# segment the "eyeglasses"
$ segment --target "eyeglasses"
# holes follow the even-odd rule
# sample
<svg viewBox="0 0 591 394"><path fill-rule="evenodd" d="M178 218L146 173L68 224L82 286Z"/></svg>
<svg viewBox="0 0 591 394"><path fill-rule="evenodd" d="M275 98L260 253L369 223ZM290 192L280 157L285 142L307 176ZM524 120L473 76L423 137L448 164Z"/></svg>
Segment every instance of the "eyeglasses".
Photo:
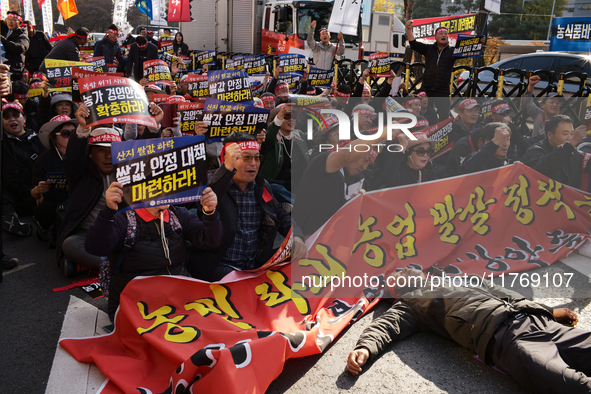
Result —
<svg viewBox="0 0 591 394"><path fill-rule="evenodd" d="M12 118L18 119L22 115L20 112L16 111L3 111L2 117L4 120L8 120Z"/></svg>
<svg viewBox="0 0 591 394"><path fill-rule="evenodd" d="M292 115L290 114L285 114L284 116L284 120L290 120L292 117Z"/></svg>
<svg viewBox="0 0 591 394"><path fill-rule="evenodd" d="M59 132L55 134L58 135L64 138L69 138L71 134L76 130L73 129L64 129Z"/></svg>
<svg viewBox="0 0 591 394"><path fill-rule="evenodd" d="M261 155L254 155L256 156L248 155L241 155L240 158L245 162L250 163L254 159L255 162L259 162L261 161L263 156Z"/></svg>
<svg viewBox="0 0 591 394"><path fill-rule="evenodd" d="M430 148L426 149L422 147L415 150L413 151L419 156L424 156L426 155L430 157L433 156L434 153L432 148Z"/></svg>

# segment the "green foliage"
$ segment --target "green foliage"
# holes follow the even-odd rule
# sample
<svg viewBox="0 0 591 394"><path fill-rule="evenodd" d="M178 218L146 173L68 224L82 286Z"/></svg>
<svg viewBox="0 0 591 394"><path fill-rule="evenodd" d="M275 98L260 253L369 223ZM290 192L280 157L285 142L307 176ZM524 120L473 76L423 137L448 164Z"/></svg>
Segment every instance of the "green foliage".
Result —
<svg viewBox="0 0 591 394"><path fill-rule="evenodd" d="M458 0L454 3L458 5L448 6L447 10L449 14L462 13L468 14L473 13L479 9L481 0Z"/></svg>
<svg viewBox="0 0 591 394"><path fill-rule="evenodd" d="M441 8L444 0L416 0L414 4L413 18L417 19L437 17L441 16Z"/></svg>
<svg viewBox="0 0 591 394"><path fill-rule="evenodd" d="M523 14L523 16L517 15L494 15L488 26L489 35L497 36L502 39L541 40L546 40L550 21L550 16L534 16L537 15L551 15L554 0L546 0L526 1L523 9L523 0L503 0L501 3L501 13ZM560 17L567 2L566 0L556 0L554 15Z"/></svg>

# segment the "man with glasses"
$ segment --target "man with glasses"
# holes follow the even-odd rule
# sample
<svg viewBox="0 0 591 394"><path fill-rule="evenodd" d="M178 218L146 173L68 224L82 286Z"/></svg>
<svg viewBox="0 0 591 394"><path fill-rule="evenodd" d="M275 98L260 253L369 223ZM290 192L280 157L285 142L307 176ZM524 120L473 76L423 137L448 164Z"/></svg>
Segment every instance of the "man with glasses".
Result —
<svg viewBox="0 0 591 394"><path fill-rule="evenodd" d="M435 43L429 45L416 41L412 30L413 20L406 21L406 34L410 45L413 50L425 56L425 67L421 89L431 98L436 98L436 106L440 121L447 119L450 115L450 82L454 64L457 58L453 57L453 48L449 46L448 35L448 29L444 27L437 28L435 32Z"/></svg>
<svg viewBox="0 0 591 394"><path fill-rule="evenodd" d="M261 160L260 145L255 136L244 133L234 133L225 138L221 158L222 165L213 175L208 183L218 197L217 211L219 211L224 231L223 239L219 247L208 250L201 250L193 247L186 268L193 277L209 281L218 281L231 272L257 269L267 262L275 252L273 245L277 233L287 237L292 224L291 217L274 197L269 183L258 174ZM293 227L293 239L292 260L306 254L306 248L303 239L303 234L298 226Z"/></svg>
<svg viewBox="0 0 591 394"><path fill-rule="evenodd" d="M32 175L34 160L46 150L35 131L25 128L25 118L22 107L18 102L11 102L3 105L2 110L3 125L4 131L2 176L3 174L2 219L2 227L9 232L21 236L31 236L32 228L30 224L20 222L19 215L31 215L36 204L30 193L30 184Z"/></svg>
<svg viewBox="0 0 591 394"><path fill-rule="evenodd" d="M113 64L118 63L122 56L121 54L119 45L117 41L120 31L117 25L111 24L104 38L99 41L95 43L94 50L94 56L97 57L104 56L105 60L107 64Z"/></svg>
<svg viewBox="0 0 591 394"><path fill-rule="evenodd" d="M531 138L536 141L541 141L546 136L545 127L547 121L554 116L560 114L561 100L561 96L554 92L550 92L540 100L541 104L541 108L534 103L533 94L535 85L541 80L539 76L533 75L529 78L527 91L524 95L524 100L523 100L527 113L533 120L533 128Z"/></svg>
<svg viewBox="0 0 591 394"><path fill-rule="evenodd" d="M29 48L29 39L26 31L20 28L20 26L23 20L21 15L15 11L8 11L6 15L5 21L1 23L1 42L5 51L6 62L11 68L12 75L11 77L13 81L21 80L24 69L25 63L25 54Z"/></svg>

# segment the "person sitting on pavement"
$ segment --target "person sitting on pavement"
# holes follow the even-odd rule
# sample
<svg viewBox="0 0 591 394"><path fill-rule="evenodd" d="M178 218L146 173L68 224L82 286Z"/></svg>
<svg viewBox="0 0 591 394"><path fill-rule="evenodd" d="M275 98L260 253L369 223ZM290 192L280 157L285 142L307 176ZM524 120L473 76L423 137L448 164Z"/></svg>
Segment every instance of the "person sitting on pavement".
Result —
<svg viewBox="0 0 591 394"><path fill-rule="evenodd" d="M122 141L121 134L113 128L102 126L91 130L86 123L86 118L90 117L90 112L86 105L82 103L76 112L76 118L79 124L75 134L71 135L68 143L64 165L70 198L57 236L57 263L67 277L78 273L78 265L84 269L99 270L101 258L88 253L83 249L88 229L94 222L100 210L106 206L105 191L115 178L111 155L111 143ZM160 123L163 116L162 110L152 102L149 107L150 113L156 117L156 122Z"/></svg>
<svg viewBox="0 0 591 394"><path fill-rule="evenodd" d="M65 176L64 163L69 137L76 132L78 121L65 115L58 115L41 127L39 138L48 151L41 154L35 161L33 169L31 194L36 200L36 205L34 209L34 217L39 227L37 231L38 238L47 243L54 248L58 230L55 227L58 207L68 200L68 187Z"/></svg>
<svg viewBox="0 0 591 394"><path fill-rule="evenodd" d="M31 224L20 222L19 215L24 216L32 214L36 202L30 194L30 185L35 159L46 150L36 133L32 130L25 128L26 119L21 105L17 102L3 103L2 110L4 137L2 155L2 227L10 233L22 236L29 236L32 232Z"/></svg>
<svg viewBox="0 0 591 394"><path fill-rule="evenodd" d="M463 347L477 354L486 364L495 366L523 386L536 393L589 393L591 389L589 354L591 350L591 333L574 327L578 321L577 315L568 308L550 308L529 300L515 292L496 285L476 275L468 277L477 279L483 286L478 287L468 286L472 279L459 286L444 280L442 284L433 286L435 276L441 279L442 271L436 270L428 280L420 270L406 268L391 277L396 300L390 309L372 322L362 333L347 360L347 371L354 376L360 374L369 361L373 361L394 342L406 339L413 334L422 331L434 333L454 341Z"/></svg>
<svg viewBox="0 0 591 394"><path fill-rule="evenodd" d="M6 19L0 23L1 38L1 42L3 46L6 63L10 66L12 74L11 79L15 81L21 80L25 67L25 55L30 46L29 38L25 29L19 28L23 20L21 13L14 11L8 11L6 14Z"/></svg>
<svg viewBox="0 0 591 394"><path fill-rule="evenodd" d="M541 79L538 75L533 75L529 78L527 90L523 97L523 103L529 116L533 119L533 127L531 137L534 141L540 141L546 137L545 126L547 121L554 116L559 114L561 105L562 96L561 96L554 92L549 93L540 99L541 108L535 104L533 96L534 87Z"/></svg>
<svg viewBox="0 0 591 394"><path fill-rule="evenodd" d="M577 144L586 137L587 130L586 126L582 125L574 129L572 119L565 115L556 115L545 122L546 139L532 145L527 151L524 157L524 163L530 167L559 182L580 189L582 177L584 171L586 177L591 171L591 154L587 153L583 153L576 148Z"/></svg>
<svg viewBox="0 0 591 394"><path fill-rule="evenodd" d="M477 125L476 128L479 128L491 122L500 122L506 124L511 129L511 147L509 152L509 156L516 159L518 158L522 158L530 145L530 142L526 139L513 122L513 117L514 115L506 101L502 100L496 100L491 106L491 115Z"/></svg>
<svg viewBox="0 0 591 394"><path fill-rule="evenodd" d="M295 121L292 117L292 106L290 102L277 110L273 110L269 118L269 123L261 150L263 156L260 167L259 174L270 183L275 196L280 202L292 203L291 193L296 191L302 175L309 162L308 148L305 133L294 129Z"/></svg>
<svg viewBox="0 0 591 394"><path fill-rule="evenodd" d="M80 47L86 44L88 40L89 30L84 27L79 27L72 36L61 40L57 43L46 57L46 59L50 59L71 61L80 62ZM45 62L42 62L39 68L40 72L46 73Z"/></svg>
<svg viewBox="0 0 591 394"><path fill-rule="evenodd" d="M428 167L430 159L433 154L433 147L438 142L429 140L427 135L422 131L412 133L418 140L409 140L405 134L398 135L398 143L400 147L398 152L387 154L388 161L381 172L375 175L375 178L369 180L372 190L377 189L394 187L412 184L417 184L432 181L438 179L434 171Z"/></svg>
<svg viewBox="0 0 591 394"><path fill-rule="evenodd" d="M122 57L121 51L117 40L119 36L120 32L119 27L115 24L111 24L108 29L106 35L101 40L96 42L94 46L94 57L104 57L107 64L117 64Z"/></svg>
<svg viewBox="0 0 591 394"><path fill-rule="evenodd" d="M344 55L345 51L345 47L343 37L343 35L340 31L337 38L338 42L338 47L334 44L330 43L330 34L326 28L319 30L321 42L316 42L314 39L314 31L318 22L315 20L311 22L306 41L310 49L313 53L314 64L317 69L330 70L333 68L333 64L335 53L338 57Z"/></svg>
<svg viewBox="0 0 591 394"><path fill-rule="evenodd" d="M362 191L366 174L365 170L372 164L378 155L377 151L373 149L371 144L379 144L387 138L387 128L383 128L380 134L369 140L355 140L335 151L324 151L311 160L303 175L299 187L296 192L297 197L294 205L293 216L296 222L302 229L307 238L315 232L349 200ZM396 138L400 130L396 129L392 133L392 138Z"/></svg>
<svg viewBox="0 0 591 394"><path fill-rule="evenodd" d="M451 177L463 174L462 173L461 166L465 160L471 153L475 152L484 145L484 140L481 135L484 126L476 128L470 134L461 138L455 142L453 148L447 155L446 164L443 173L443 178Z"/></svg>
<svg viewBox="0 0 591 394"><path fill-rule="evenodd" d="M506 124L498 122L493 122L485 125L480 134L485 143L477 151L470 154L463 162L461 166L462 173L466 174L495 168L511 164L513 160L507 157L511 142L511 130Z"/></svg>
<svg viewBox="0 0 591 394"><path fill-rule="evenodd" d="M277 233L286 237L292 227L291 217L273 195L270 184L258 174L260 165L260 144L253 135L244 133L233 133L224 139L225 144L221 157L223 163L210 179L208 183L218 197L218 208L224 231L223 239L219 247L207 250L192 248L186 268L193 277L209 281L218 281L231 272L237 270L241 271L259 268L269 260L275 252L273 246ZM307 253L300 228L296 224L293 228L292 262Z"/></svg>
<svg viewBox="0 0 591 394"><path fill-rule="evenodd" d="M22 105L27 124L26 123L27 128L34 130L35 132L39 132L41 124L39 122L39 106L38 102L29 96L30 85L21 81L14 81L12 85L13 89L13 93L7 97L8 101L17 101Z"/></svg>
<svg viewBox="0 0 591 394"><path fill-rule="evenodd" d="M120 294L131 280L138 276L169 275L189 276L185 268L187 250L185 241L190 241L194 247L205 249L218 247L223 237L224 232L219 215L216 211L217 197L210 187L204 189L201 201L203 213L202 218L184 208L167 205L142 208L124 212L116 212L123 197L122 183L112 182L105 193L106 207L99 212L95 222L89 228L85 243L86 252L98 256L108 256L111 266L111 275L108 288L108 301L107 312L112 322L120 300ZM130 219L135 221L135 239L130 249L123 251L130 226Z"/></svg>

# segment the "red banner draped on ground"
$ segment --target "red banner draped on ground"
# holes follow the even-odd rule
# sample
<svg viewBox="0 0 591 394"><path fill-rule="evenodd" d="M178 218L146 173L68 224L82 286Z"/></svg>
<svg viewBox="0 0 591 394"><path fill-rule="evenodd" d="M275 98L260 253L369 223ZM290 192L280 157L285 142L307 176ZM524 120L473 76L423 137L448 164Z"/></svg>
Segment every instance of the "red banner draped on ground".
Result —
<svg viewBox="0 0 591 394"><path fill-rule="evenodd" d="M321 353L350 322L373 306L377 298L385 295L386 288L352 280L353 287L331 288L331 282L319 284L321 277L383 276L408 265L426 270L434 265L450 275L470 273L488 276L546 266L569 254L588 238L591 224L591 195L557 183L521 164L508 167L430 183L374 192L350 201L309 241L310 255L297 263L275 266L260 275L237 273L239 280L212 284L179 277L152 277L133 280L122 294L114 333L100 337L63 340L59 343L79 361L94 362L110 381L102 393L149 393L176 392L178 386L192 387L194 392L262 393L281 372L286 359Z"/></svg>

